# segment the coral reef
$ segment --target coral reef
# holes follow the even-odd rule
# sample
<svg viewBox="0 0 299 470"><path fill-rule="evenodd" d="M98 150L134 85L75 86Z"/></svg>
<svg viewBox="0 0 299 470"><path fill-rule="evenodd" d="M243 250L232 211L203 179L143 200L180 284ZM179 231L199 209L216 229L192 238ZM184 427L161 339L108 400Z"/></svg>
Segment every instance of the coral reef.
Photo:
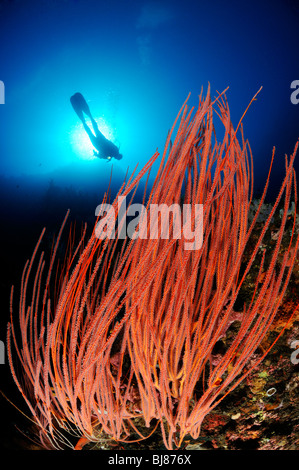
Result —
<svg viewBox="0 0 299 470"><path fill-rule="evenodd" d="M216 429L225 429L231 422L240 424L240 431L245 430L250 442L258 439L261 424L269 414L274 417L278 408L271 403L279 396L280 386L259 366L271 350L276 347L284 332L297 315L298 306L294 305L273 334L273 324L281 319L279 310L291 279L299 244L294 208L298 202L293 164L298 146L297 142L293 155L285 161L286 174L276 201L263 211L270 173L261 199L254 209L253 218L249 217L253 191L252 180L253 167L250 147L244 137L241 122L234 130L224 92L212 101L209 89L206 97L200 96L198 109L189 111L185 103L169 134L157 174L146 202L146 210L152 205L203 206L203 244L195 249L185 249L187 221L180 215L180 236L175 236L175 216L169 217L170 237L151 238L148 210L137 226L139 236L121 242L117 236L122 229L123 219L119 223L114 239L108 222L105 239L97 236L97 225L88 239L85 228L76 244L74 230L70 232L64 260L56 260L66 216L48 261L44 252L37 258L44 231L23 271L17 313L14 308L14 288L11 297L11 320L8 326L8 353L12 375L31 412L41 443L48 448L98 446L108 440L124 447L139 440L139 446L159 429L162 445L169 449L188 446L190 438L206 445L205 436L213 430L212 447L218 448ZM147 176L158 156L157 152L136 176L132 175L121 187L117 197L129 198L128 211L141 178ZM241 394L246 383L255 405L246 404L247 412L240 405L229 415L219 410L233 394ZM216 113L225 130L222 142L217 142L214 123ZM221 444L226 449L229 442L236 447L237 435L230 433ZM117 198L111 204L114 214L120 215ZM263 445L280 447L281 443L264 441ZM178 123L178 129L172 143L171 138ZM108 191L102 203L108 203ZM194 218L190 225L194 232Z"/></svg>

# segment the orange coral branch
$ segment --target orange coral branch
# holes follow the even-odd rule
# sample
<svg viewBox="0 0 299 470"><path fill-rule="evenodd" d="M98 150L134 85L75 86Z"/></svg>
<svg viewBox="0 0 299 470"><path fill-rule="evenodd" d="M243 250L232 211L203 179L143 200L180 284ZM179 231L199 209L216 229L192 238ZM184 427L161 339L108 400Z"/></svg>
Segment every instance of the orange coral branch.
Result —
<svg viewBox="0 0 299 470"><path fill-rule="evenodd" d="M267 190L274 154L274 150L264 192L253 221L249 226L248 218L253 192L252 156L248 142L244 139L242 121L247 109L234 131L225 94L218 95L212 102L209 89L206 97L200 96L198 109L192 117L185 102L167 138L165 149L146 204L145 238L125 240L120 248L118 238L101 240L97 238L95 229L87 242L85 230L75 248L73 231L70 235L65 261L56 268L53 295L51 279L60 233L52 253L43 297L41 291L45 262L42 254L37 267L29 307L28 300L29 279L41 238L23 272L18 318L12 314L8 332L8 355L13 376L40 429L40 437L45 446L73 446L66 432L80 436L78 447L87 440L97 441L102 430L118 441L129 439L132 431L145 438L134 422L135 416L142 417L148 428L154 419L160 424L166 447L180 446L185 435L189 433L195 438L199 435L202 420L226 395L232 391L263 358L253 358L253 354L269 330L287 288L299 245L294 223L289 244L278 271L278 256L284 233L292 192L297 200L296 180L293 165L298 143L286 166L286 174L277 198L244 268L244 253L256 224ZM199 250L185 250L184 220L181 216L181 237L150 239L150 205L163 203L169 207L174 204L203 204L203 243ZM282 219L275 246L271 254L267 271L262 275L265 259L264 254L252 295L241 312L234 312L234 305L253 265L272 218L284 194L285 199ZM121 186L118 196L134 195L140 180L149 173L157 156L157 152L139 173ZM215 359L214 347L237 318L239 323L225 352ZM222 143L216 140L214 121L215 112L225 128ZM16 359L22 364L22 382L18 377L14 363ZM170 235L175 231L175 217L169 217ZM117 217L118 206L116 197L112 205ZM178 122L178 129L172 145L171 137ZM19 323L20 338L15 330Z"/></svg>

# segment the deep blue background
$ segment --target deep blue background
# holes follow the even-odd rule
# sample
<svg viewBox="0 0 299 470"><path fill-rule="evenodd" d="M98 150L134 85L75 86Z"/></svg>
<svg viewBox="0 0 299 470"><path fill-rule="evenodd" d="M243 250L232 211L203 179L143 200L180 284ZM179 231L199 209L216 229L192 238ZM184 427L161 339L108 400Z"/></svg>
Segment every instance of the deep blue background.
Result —
<svg viewBox="0 0 299 470"><path fill-rule="evenodd" d="M0 106L0 175L20 177L32 187L48 184L51 179L62 188L73 186L77 190L91 190L106 186L111 164L97 160L88 160L92 155L92 148L82 131L82 126L70 105L69 98L76 90L83 93L103 132L108 131L108 137L120 144L124 159L113 164L116 185L128 167L133 168L138 161L142 166L157 148L162 152L168 130L187 95L191 92L190 105L196 104L202 85L205 93L210 81L213 95L229 86L228 98L235 126L254 93L263 85L263 89L244 121L245 135L249 140L254 154L256 189L263 188L273 145L278 148L273 177L279 182L285 153L290 154L299 135L299 106L292 105L290 99L290 83L299 77L298 44L299 16L298 1L284 1L161 1L35 0L1 1L0 14L0 78L6 85L6 104Z"/></svg>
<svg viewBox="0 0 299 470"><path fill-rule="evenodd" d="M9 309L9 294L11 283L18 285L24 263L31 254L43 226L47 227L45 242L46 253L50 250L53 235L58 228L67 209L71 208L73 220L95 222L95 209L107 187L112 164L92 158L92 148L82 131L82 127L69 102L70 95L78 91L84 94L102 131L121 147L124 159L113 162L112 189L117 190L128 168L133 169L138 162L142 167L157 149L162 153L167 134L184 100L191 91L190 105L195 105L202 86L205 91L210 82L212 96L229 86L227 95L235 127L255 92L263 85L262 91L244 119L244 129L253 151L256 195L262 190L266 179L273 146L278 147L271 182L270 198L277 192L284 173L284 153L290 154L299 136L299 106L291 103L291 82L299 79L299 6L296 0L262 1L135 0L0 0L0 78L5 84L5 104L0 106L0 218L1 222L0 245L1 287L0 340L4 341ZM0 398L1 429L0 448L5 442L14 448L19 446L14 440L13 408ZM0 367L1 388L11 397L16 391L7 364ZM5 422L6 409L9 417Z"/></svg>

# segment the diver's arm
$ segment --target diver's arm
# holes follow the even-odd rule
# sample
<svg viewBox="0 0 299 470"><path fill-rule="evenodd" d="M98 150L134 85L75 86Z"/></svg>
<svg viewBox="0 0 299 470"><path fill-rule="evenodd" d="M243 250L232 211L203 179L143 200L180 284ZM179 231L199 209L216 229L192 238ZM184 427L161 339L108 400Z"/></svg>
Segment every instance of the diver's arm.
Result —
<svg viewBox="0 0 299 470"><path fill-rule="evenodd" d="M95 156L101 159L103 159L109 161L113 158L109 156L104 156L100 154L101 153L96 151L96 150L93 150L94 157Z"/></svg>

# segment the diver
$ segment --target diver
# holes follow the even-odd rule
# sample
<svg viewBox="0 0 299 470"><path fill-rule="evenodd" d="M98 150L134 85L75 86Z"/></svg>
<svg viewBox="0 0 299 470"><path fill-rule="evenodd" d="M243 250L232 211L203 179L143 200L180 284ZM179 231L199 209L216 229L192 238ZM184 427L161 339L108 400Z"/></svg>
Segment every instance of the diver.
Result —
<svg viewBox="0 0 299 470"><path fill-rule="evenodd" d="M72 105L74 109L80 120L81 120L85 130L89 137L92 144L98 151L94 150L94 155L101 159L105 159L109 161L113 158L119 160L122 158L122 154L119 153L119 148L105 137L99 130L96 122L92 116L88 105L85 99L81 93L75 93L70 99ZM85 120L84 114L84 113L90 118L92 125L94 134L90 129Z"/></svg>

